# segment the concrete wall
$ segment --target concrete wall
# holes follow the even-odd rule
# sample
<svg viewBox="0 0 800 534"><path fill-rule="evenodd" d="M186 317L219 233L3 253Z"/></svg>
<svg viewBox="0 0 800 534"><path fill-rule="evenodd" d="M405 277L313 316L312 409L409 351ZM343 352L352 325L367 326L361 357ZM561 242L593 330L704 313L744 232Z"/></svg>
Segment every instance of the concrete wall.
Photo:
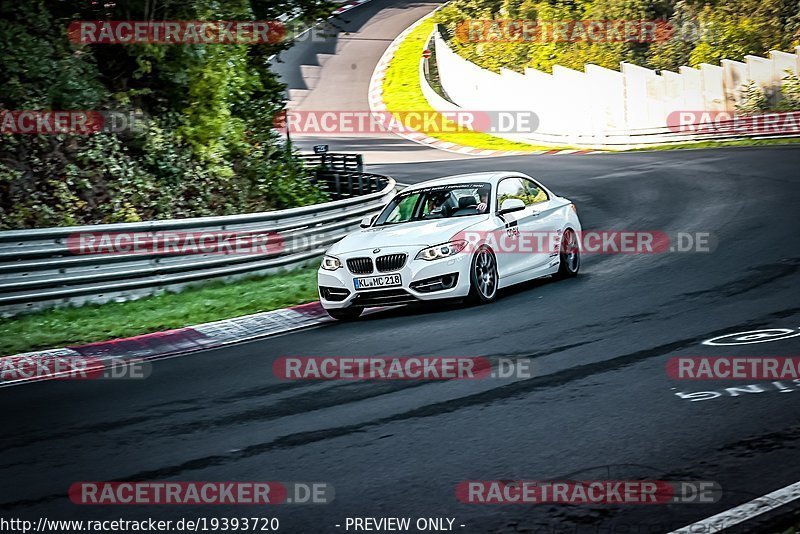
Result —
<svg viewBox="0 0 800 534"><path fill-rule="evenodd" d="M555 65L552 75L529 68L522 74L507 70L497 73L485 70L459 56L436 31L434 36L437 62L442 86L452 101L463 110L485 110L534 111L541 121L534 140L544 140L549 136L587 139L599 142L610 136L621 136L666 128L668 115L674 111L734 111L742 98L742 87L752 81L774 95L778 91L787 71L797 74L800 69L800 47L793 53L772 51L769 58L747 56L744 62L723 60L721 65L702 64L699 68L681 67L678 72L656 71L622 62L619 72L588 64L582 72Z"/></svg>

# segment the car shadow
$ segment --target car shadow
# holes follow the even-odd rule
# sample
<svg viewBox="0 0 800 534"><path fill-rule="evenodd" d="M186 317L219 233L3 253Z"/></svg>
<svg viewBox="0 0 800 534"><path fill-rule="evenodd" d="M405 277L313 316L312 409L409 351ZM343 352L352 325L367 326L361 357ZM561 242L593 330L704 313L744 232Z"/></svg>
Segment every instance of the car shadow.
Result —
<svg viewBox="0 0 800 534"><path fill-rule="evenodd" d="M471 304L465 299L449 299L423 302L380 308L368 309L358 322L371 321L393 318L416 316L449 312L460 309L482 309L483 305ZM499 290L496 301L485 306L489 307L499 304L505 299L524 294L531 291L557 283L562 284L578 281L590 275L581 273L576 279L558 280L551 276L536 279L520 283L510 287Z"/></svg>

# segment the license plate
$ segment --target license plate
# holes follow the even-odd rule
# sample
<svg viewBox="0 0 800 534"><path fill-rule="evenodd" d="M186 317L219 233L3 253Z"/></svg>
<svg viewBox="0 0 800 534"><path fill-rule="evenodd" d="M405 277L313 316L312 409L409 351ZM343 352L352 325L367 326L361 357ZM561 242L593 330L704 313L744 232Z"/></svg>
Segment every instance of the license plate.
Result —
<svg viewBox="0 0 800 534"><path fill-rule="evenodd" d="M401 276L398 274L392 274L390 275L386 275L367 277L354 278L354 286L356 290L362 290L401 286Z"/></svg>

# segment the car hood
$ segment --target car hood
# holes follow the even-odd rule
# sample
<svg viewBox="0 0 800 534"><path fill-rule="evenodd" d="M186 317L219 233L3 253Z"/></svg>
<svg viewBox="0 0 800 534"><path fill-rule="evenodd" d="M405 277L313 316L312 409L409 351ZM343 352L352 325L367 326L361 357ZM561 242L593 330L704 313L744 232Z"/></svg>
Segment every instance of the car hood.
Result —
<svg viewBox="0 0 800 534"><path fill-rule="evenodd" d="M383 247L402 247L415 246L424 247L431 246L446 242L458 233L467 229L488 219L488 215L424 221L419 221L361 229L351 233L335 244L329 249L328 254L339 254Z"/></svg>

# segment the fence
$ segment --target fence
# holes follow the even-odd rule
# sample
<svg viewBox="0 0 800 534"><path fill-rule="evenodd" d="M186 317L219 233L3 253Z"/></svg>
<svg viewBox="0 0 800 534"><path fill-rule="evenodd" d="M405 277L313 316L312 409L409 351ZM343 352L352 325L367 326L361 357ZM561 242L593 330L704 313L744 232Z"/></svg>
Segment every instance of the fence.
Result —
<svg viewBox="0 0 800 534"><path fill-rule="evenodd" d="M300 156L308 167L319 168L323 170L343 172L353 172L360 173L364 171L363 162L363 158L361 154L325 153L321 154L304 154Z"/></svg>
<svg viewBox="0 0 800 534"><path fill-rule="evenodd" d="M175 290L212 279L229 280L303 265L321 256L328 247L359 226L361 219L381 208L395 192L395 180L386 176L352 171L355 159L337 157L338 163L324 163L317 173L317 183L328 191L335 200L321 204L278 211L225 216L0 232L0 313L4 316L58 305L133 299L166 289ZM216 235L224 245L213 252L179 253L165 245L175 240L176 232L182 235ZM93 237L103 235L112 240L122 235L129 245L135 235L145 253L128 253L95 246L81 247ZM246 253L229 253L239 249Z"/></svg>

